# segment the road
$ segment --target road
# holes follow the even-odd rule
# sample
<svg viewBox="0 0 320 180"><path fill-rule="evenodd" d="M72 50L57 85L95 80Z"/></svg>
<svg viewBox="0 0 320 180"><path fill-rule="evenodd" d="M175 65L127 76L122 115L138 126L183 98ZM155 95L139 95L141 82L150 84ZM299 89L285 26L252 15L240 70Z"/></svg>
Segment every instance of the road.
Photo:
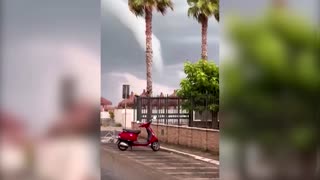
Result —
<svg viewBox="0 0 320 180"><path fill-rule="evenodd" d="M123 152L117 149L116 144L110 143L101 144L101 170L102 180L146 180L150 179L155 180L204 180L217 180L219 176L219 167L215 165L196 160L185 156L182 156L164 151L153 152L150 147L134 147L132 151L129 149Z"/></svg>

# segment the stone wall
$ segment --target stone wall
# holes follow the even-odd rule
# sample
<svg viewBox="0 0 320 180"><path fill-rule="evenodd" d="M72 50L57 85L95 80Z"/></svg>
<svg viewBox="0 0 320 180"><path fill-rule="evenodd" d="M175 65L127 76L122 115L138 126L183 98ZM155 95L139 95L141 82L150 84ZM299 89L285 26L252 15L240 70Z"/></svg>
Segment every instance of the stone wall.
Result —
<svg viewBox="0 0 320 180"><path fill-rule="evenodd" d="M163 142L171 144L180 145L188 147L195 148L211 152L215 154L219 154L219 130L208 129L191 127L186 127L170 125L158 124L151 124L152 128L156 134L160 142ZM135 129L139 129L138 125L136 122L132 122L132 128ZM142 129L141 134L142 137L146 138L148 136L147 135L146 131Z"/></svg>

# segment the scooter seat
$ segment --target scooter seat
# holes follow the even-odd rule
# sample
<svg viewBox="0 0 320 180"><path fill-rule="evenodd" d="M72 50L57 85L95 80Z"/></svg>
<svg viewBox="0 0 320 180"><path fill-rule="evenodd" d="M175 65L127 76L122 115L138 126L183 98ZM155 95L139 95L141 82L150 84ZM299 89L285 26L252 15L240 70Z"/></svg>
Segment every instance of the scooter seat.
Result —
<svg viewBox="0 0 320 180"><path fill-rule="evenodd" d="M139 130L135 130L127 129L123 129L124 132L135 133L135 134L139 134L142 132Z"/></svg>

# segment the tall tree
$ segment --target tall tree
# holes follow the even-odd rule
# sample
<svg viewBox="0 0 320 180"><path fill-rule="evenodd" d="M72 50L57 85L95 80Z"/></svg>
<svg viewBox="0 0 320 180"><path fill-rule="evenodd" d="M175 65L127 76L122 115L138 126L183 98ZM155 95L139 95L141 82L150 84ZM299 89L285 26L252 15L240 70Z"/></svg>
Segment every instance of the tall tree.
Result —
<svg viewBox="0 0 320 180"><path fill-rule="evenodd" d="M208 113L212 114L212 126L215 130L219 128L218 118L219 106L219 67L215 63L208 61L204 60L200 60L194 63L186 62L184 66L184 71L186 75L186 78L182 79L180 83L180 88L177 93L178 96L184 98L189 99L188 101L184 101L182 105L184 109L188 109L190 111L194 111L199 113L203 115L202 117L203 119L208 118Z"/></svg>
<svg viewBox="0 0 320 180"><path fill-rule="evenodd" d="M219 0L187 0L188 3L190 7L189 6L188 12L188 16L194 17L201 25L202 27L202 41L201 50L202 48L201 57L202 59L207 60L208 56L207 49L207 35L208 23L208 19L212 16L214 16L217 21L219 21Z"/></svg>
<svg viewBox="0 0 320 180"><path fill-rule="evenodd" d="M152 94L152 61L153 57L152 42L152 15L154 8L164 16L168 9L174 10L173 9L173 4L171 0L128 0L128 4L131 11L137 16L143 17L145 18L146 26L146 32L145 30L146 36L146 64L147 90L147 96L151 96Z"/></svg>

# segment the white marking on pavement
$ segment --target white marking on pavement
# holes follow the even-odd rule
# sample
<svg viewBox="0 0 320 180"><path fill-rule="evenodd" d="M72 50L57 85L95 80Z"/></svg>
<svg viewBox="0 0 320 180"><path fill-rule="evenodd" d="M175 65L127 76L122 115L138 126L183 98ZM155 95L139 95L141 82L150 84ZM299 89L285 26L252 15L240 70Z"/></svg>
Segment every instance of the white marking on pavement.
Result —
<svg viewBox="0 0 320 180"><path fill-rule="evenodd" d="M152 155L150 156L131 156L134 157L136 159L145 159L146 157L151 158L153 158L158 159L156 158L161 159L172 159L172 157L168 156L163 156L153 155L155 156Z"/></svg>
<svg viewBox="0 0 320 180"><path fill-rule="evenodd" d="M146 165L165 165L165 163L143 163Z"/></svg>
<svg viewBox="0 0 320 180"><path fill-rule="evenodd" d="M169 161L167 162L170 163L170 160L166 159L138 159L139 161L146 162L154 162L163 161L161 162L165 161ZM133 157L133 159L134 159L134 158Z"/></svg>
<svg viewBox="0 0 320 180"><path fill-rule="evenodd" d="M191 165L201 165L201 163L197 163L187 162L168 162L168 164L178 164Z"/></svg>
<svg viewBox="0 0 320 180"><path fill-rule="evenodd" d="M192 157L198 160L199 160L209 163L217 165L220 165L220 162L216 160L211 159L202 157L200 156L195 155L183 152L168 148L162 146L161 148L168 151L174 152L178 154L180 154Z"/></svg>
<svg viewBox="0 0 320 180"><path fill-rule="evenodd" d="M213 174L211 175L218 174L217 172L165 172L166 174L171 175L197 175L202 174L209 175Z"/></svg>
<svg viewBox="0 0 320 180"><path fill-rule="evenodd" d="M219 178L183 178L183 180L219 180Z"/></svg>
<svg viewBox="0 0 320 180"><path fill-rule="evenodd" d="M167 167L156 167L157 169L162 170L167 170L174 169L181 170L179 169L184 170L188 170L186 169L191 170L198 169L196 170L200 169L198 170L202 169L202 170L204 169L211 170L209 169L216 170L219 168L217 167L169 167L165 166Z"/></svg>
<svg viewBox="0 0 320 180"><path fill-rule="evenodd" d="M176 165L182 165L180 164L185 165L201 165L201 163L192 163L178 162L172 162L160 163L162 162L158 163L146 162L143 164L148 165L166 165L166 167L168 163L169 164L173 166Z"/></svg>

